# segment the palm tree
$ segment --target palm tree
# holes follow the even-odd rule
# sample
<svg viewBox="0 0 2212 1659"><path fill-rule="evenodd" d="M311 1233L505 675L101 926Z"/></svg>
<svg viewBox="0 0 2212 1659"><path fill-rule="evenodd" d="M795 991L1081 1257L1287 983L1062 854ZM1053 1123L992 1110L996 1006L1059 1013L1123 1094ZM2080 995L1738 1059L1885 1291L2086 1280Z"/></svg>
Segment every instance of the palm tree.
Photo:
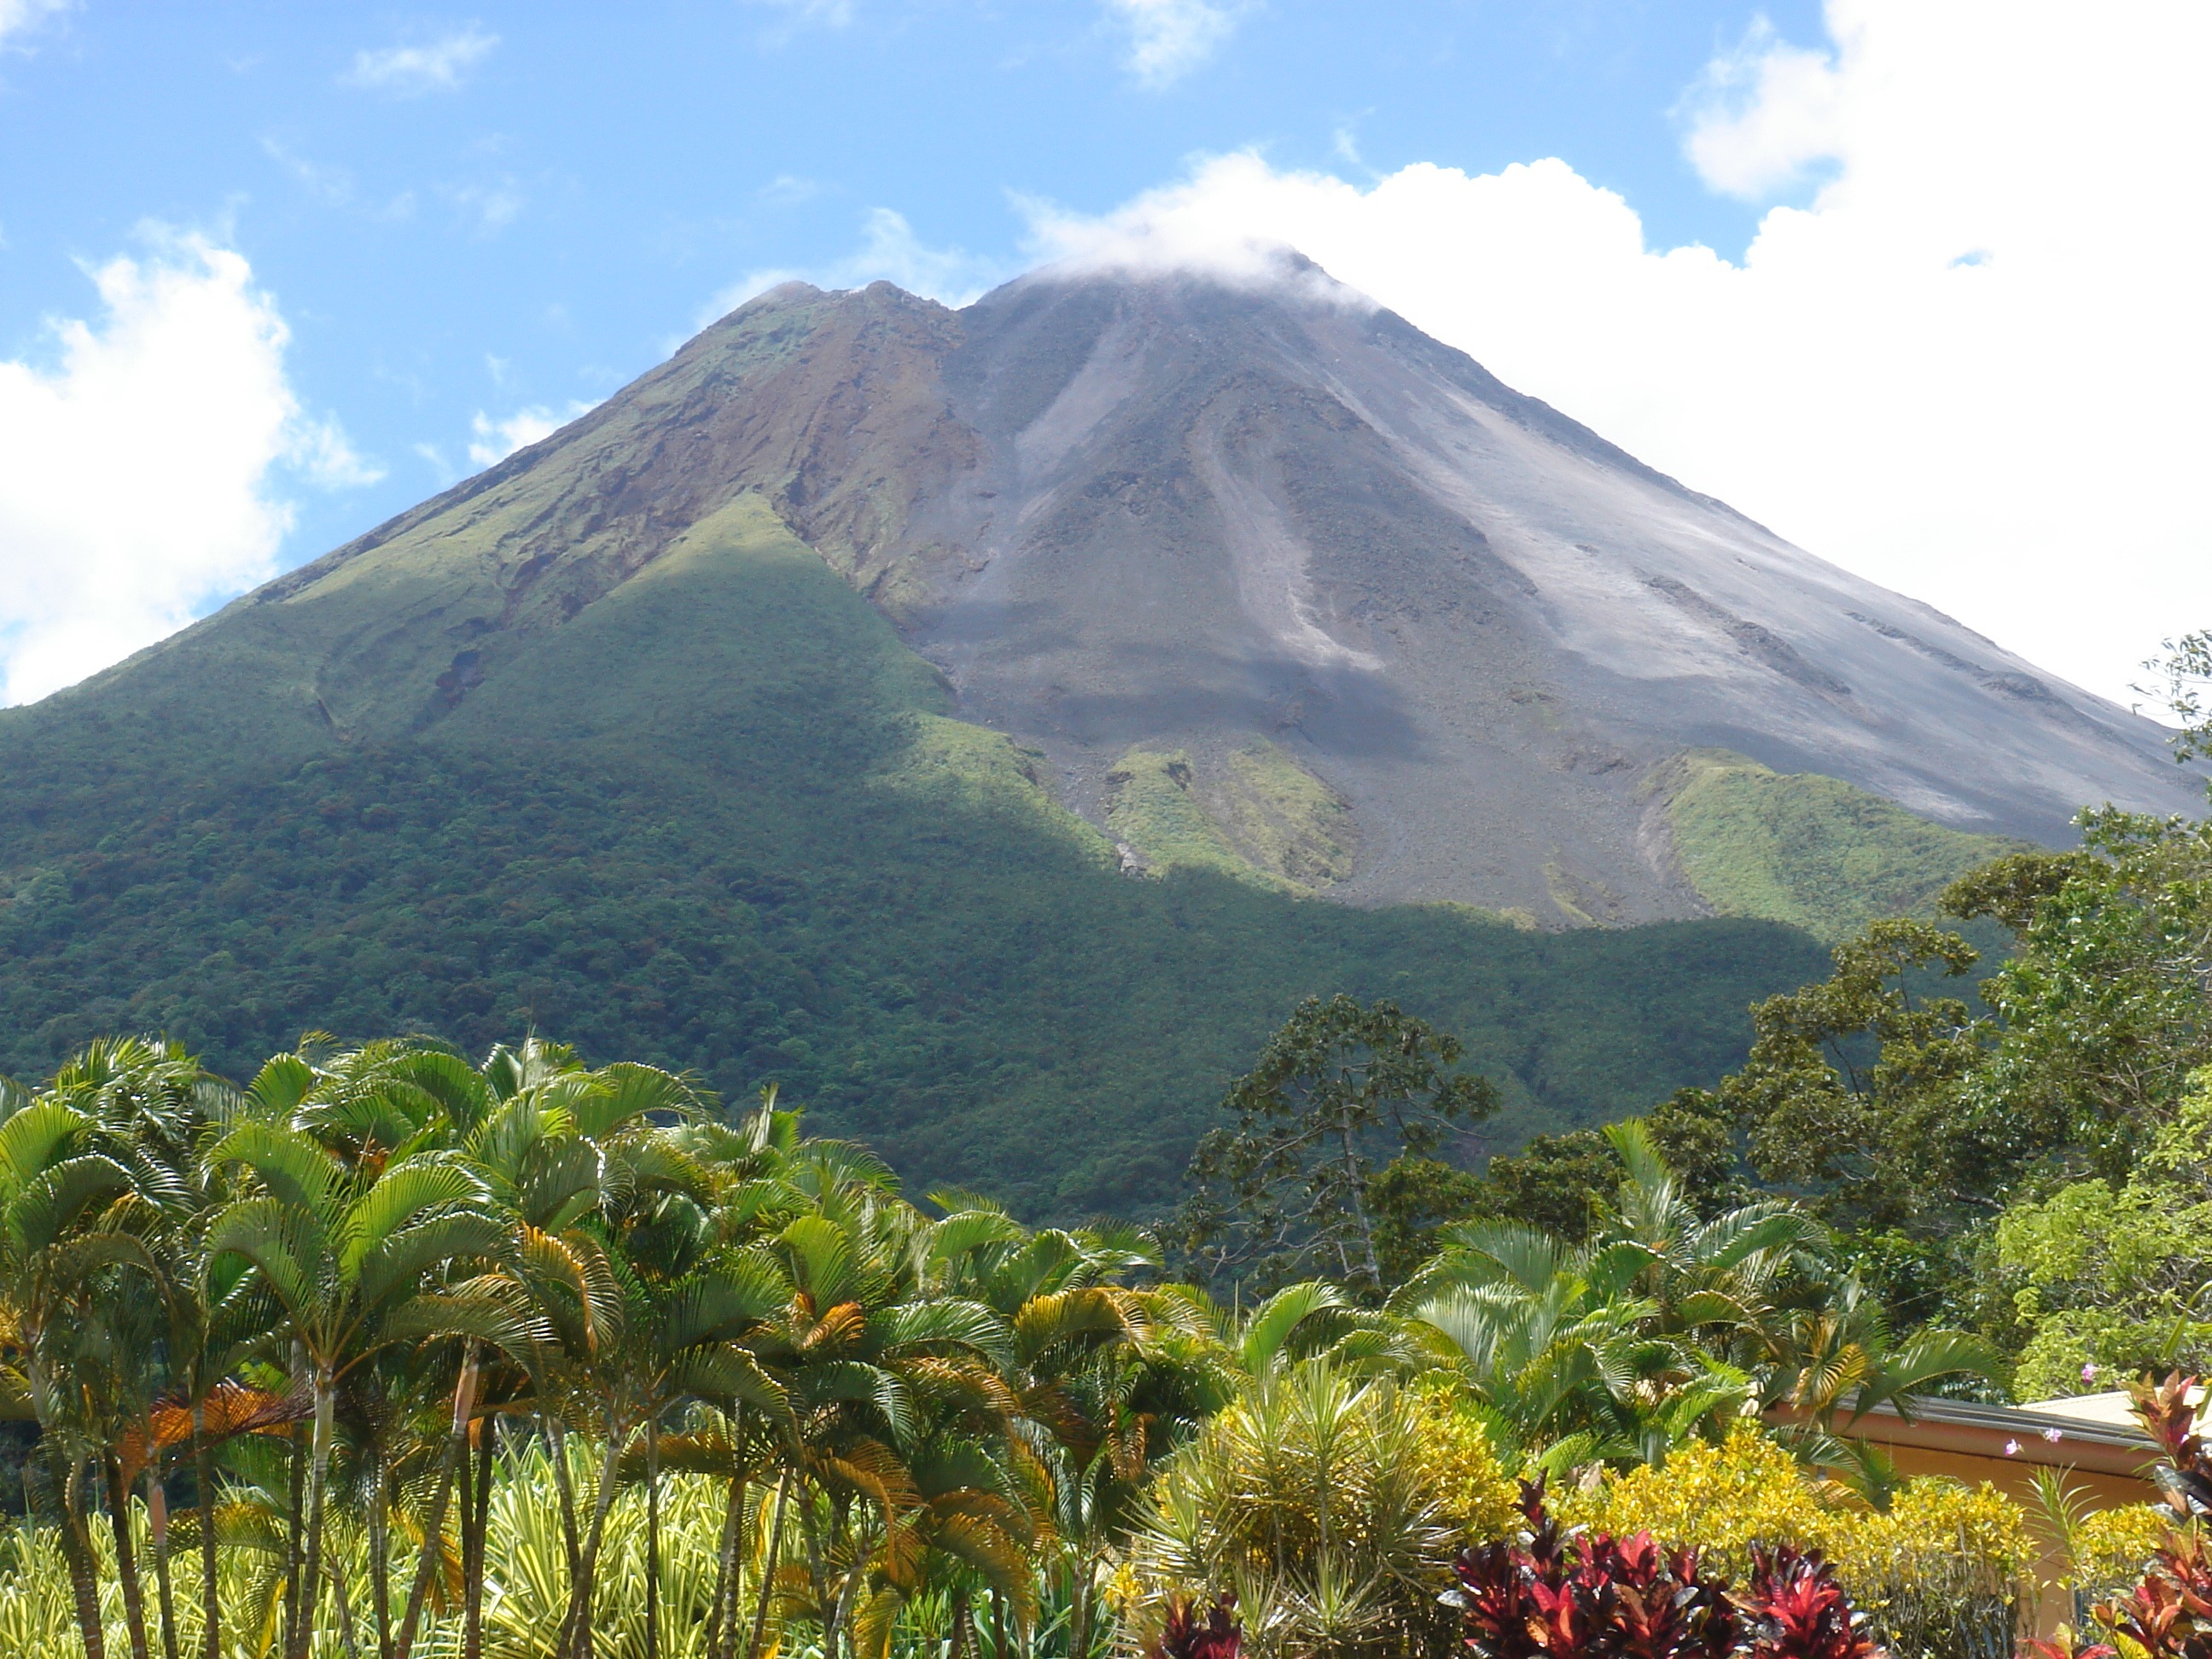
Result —
<svg viewBox="0 0 2212 1659"><path fill-rule="evenodd" d="M352 1370L391 1340L416 1340L434 1334L419 1301L434 1277L459 1261L497 1262L511 1255L510 1231L490 1209L487 1188L469 1169L440 1152L424 1152L349 1164L317 1138L289 1123L250 1115L233 1127L207 1154L216 1170L237 1166L251 1173L256 1190L222 1206L209 1222L205 1250L210 1266L234 1256L249 1263L283 1310L292 1341L307 1370L313 1407L296 1617L292 1622L288 1659L306 1659L322 1582L322 1542L337 1389ZM487 1297L468 1302L448 1295L437 1306L442 1328L480 1338L489 1325L507 1328L508 1310Z"/></svg>
<svg viewBox="0 0 2212 1659"><path fill-rule="evenodd" d="M1563 1468L1596 1459L1656 1461L1688 1433L1718 1432L1753 1393L1742 1350L1775 1322L1775 1289L1816 1255L1825 1236L1813 1221L1784 1204L1756 1203L1701 1221L1637 1123L1607 1131L1626 1168L1621 1185L1586 1244L1571 1244L1514 1222L1483 1221L1443 1229L1445 1249L1393 1298L1393 1307L1425 1330L1440 1361L1458 1373L1485 1410L1492 1437L1546 1468Z"/></svg>
<svg viewBox="0 0 2212 1659"><path fill-rule="evenodd" d="M94 1555L85 1527L81 1474L87 1455L104 1455L103 1425L88 1419L68 1366L77 1333L68 1316L82 1309L88 1285L104 1276L134 1272L158 1284L162 1272L144 1243L117 1213L139 1188L139 1171L106 1144L98 1119L65 1099L49 1094L34 1097L12 1085L0 1090L0 1313L13 1391L27 1401L39 1425L45 1473L60 1516L60 1531L87 1659L105 1659L105 1635L100 1615Z"/></svg>
<svg viewBox="0 0 2212 1659"><path fill-rule="evenodd" d="M1879 1407L1888 1406L1911 1421L1915 1395L1948 1377L1995 1379L2002 1375L2002 1357L1981 1336L1933 1328L1899 1341L1893 1337L1887 1311L1854 1275L1838 1274L1814 1286L1765 1337L1760 1398L1766 1411L1790 1419L1784 1436L1802 1459L1834 1470L1869 1500L1884 1506L1897 1479L1887 1458L1872 1443L1838 1433Z"/></svg>

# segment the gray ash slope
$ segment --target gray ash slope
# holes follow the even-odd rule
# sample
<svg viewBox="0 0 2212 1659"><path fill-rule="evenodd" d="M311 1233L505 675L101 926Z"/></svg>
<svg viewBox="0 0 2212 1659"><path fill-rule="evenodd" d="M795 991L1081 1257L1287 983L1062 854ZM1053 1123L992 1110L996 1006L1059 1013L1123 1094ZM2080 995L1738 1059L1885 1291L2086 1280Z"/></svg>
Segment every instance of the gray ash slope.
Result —
<svg viewBox="0 0 2212 1659"><path fill-rule="evenodd" d="M1049 755L1075 806L1098 819L1112 767L1130 747L1184 750L1200 769L1265 736L1348 800L1360 830L1358 869L1334 895L1362 902L1449 899L1555 916L1562 883L1601 921L1697 914L1700 901L1673 865L1644 781L1672 755L1705 745L1847 781L1955 828L2063 843L2082 803L2185 811L2200 799L2153 724L2053 678L1934 610L1835 568L1650 468L1295 258L1261 287L1193 275L1031 275L952 315L884 286L846 295L777 289L721 325L757 325L781 308L860 307L903 323L902 439L762 482L803 535L816 502L850 498L860 466L878 511L842 563L957 688L962 712ZM887 489L886 452L906 483Z"/></svg>
<svg viewBox="0 0 2212 1659"><path fill-rule="evenodd" d="M1260 738L1335 793L1327 817L1357 855L1325 871L1329 895L1361 904L1444 900L1523 912L1544 925L1697 916L1709 908L1674 856L1662 783L1685 750L1728 749L1778 769L1840 778L1950 827L2063 844L2083 803L2181 812L2201 806L2198 781L2172 765L2160 727L2045 675L1930 608L1844 573L1659 473L1290 255L1266 283L1195 275L1034 273L957 312L883 284L836 294L790 283L748 303L580 421L55 701L81 709L158 708L275 756L465 726L485 684L755 498L891 620L956 691L958 714L1040 751L1067 804L1110 830L1116 777L1132 750L1186 759L1194 796L1222 817L1224 784Z"/></svg>

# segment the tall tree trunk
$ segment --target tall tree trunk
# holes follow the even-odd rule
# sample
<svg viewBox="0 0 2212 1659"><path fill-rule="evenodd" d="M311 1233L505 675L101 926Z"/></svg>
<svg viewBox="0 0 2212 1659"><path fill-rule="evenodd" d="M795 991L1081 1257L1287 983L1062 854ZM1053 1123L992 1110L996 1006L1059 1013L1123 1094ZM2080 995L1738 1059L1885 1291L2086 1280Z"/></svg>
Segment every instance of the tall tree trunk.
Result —
<svg viewBox="0 0 2212 1659"><path fill-rule="evenodd" d="M205 1431L204 1397L195 1399L192 1408L193 1449L200 1533L202 1617L204 1625L203 1659L221 1659L221 1615L216 1533L216 1498L213 1451Z"/></svg>
<svg viewBox="0 0 2212 1659"><path fill-rule="evenodd" d="M325 1572L332 1589L335 1616L337 1620L349 1659L361 1659L355 1620L341 1559L333 1554L326 1561Z"/></svg>
<svg viewBox="0 0 2212 1659"><path fill-rule="evenodd" d="M590 1534L585 1543L572 1585L570 1609L556 1652L561 1659L580 1659L595 1652L595 1637L592 1620L597 1563L613 1497L619 1458L628 1431L617 1429L611 1420L607 1449L599 1476Z"/></svg>
<svg viewBox="0 0 2212 1659"><path fill-rule="evenodd" d="M476 1339L470 1339L453 1396L452 1422L424 1527L423 1542L416 1575L395 1645L393 1659L410 1659L432 1579L438 1565L446 1511L450 1500L457 1462L465 1451L478 1376L478 1346Z"/></svg>
<svg viewBox="0 0 2212 1659"><path fill-rule="evenodd" d="M822 1652L824 1659L836 1659L834 1625L827 1607L829 1600L824 1569L823 1544L816 1504L809 1501L801 1509L800 1523L806 1545L812 1602L822 1624Z"/></svg>
<svg viewBox="0 0 2212 1659"><path fill-rule="evenodd" d="M169 1524L166 1492L157 1457L149 1463L146 1480L150 1541L154 1554L164 1659L179 1659L173 1594L169 1550Z"/></svg>
<svg viewBox="0 0 2212 1659"><path fill-rule="evenodd" d="M966 1659L970 1645L968 1639L971 1622L969 1613L969 1595L964 1589L955 1592L951 1606L950 1647L947 1659Z"/></svg>
<svg viewBox="0 0 2212 1659"><path fill-rule="evenodd" d="M111 1449L101 1455L107 1507L115 1549L114 1564L125 1610L126 1631L132 1659L151 1659L143 1599L143 1586L136 1556L127 1486L119 1459Z"/></svg>
<svg viewBox="0 0 2212 1659"><path fill-rule="evenodd" d="M1090 1645L1092 1587L1088 1563L1078 1556L1072 1575L1071 1594L1069 1659L1087 1659Z"/></svg>
<svg viewBox="0 0 2212 1659"><path fill-rule="evenodd" d="M1379 1291L1382 1280L1365 1199L1365 1182L1361 1172L1353 1139L1352 1125L1347 1121L1340 1124L1346 1192L1362 1247L1369 1289Z"/></svg>
<svg viewBox="0 0 2212 1659"><path fill-rule="evenodd" d="M389 1547L390 1475L386 1445L380 1425L374 1443L371 1495L368 1521L371 1608L378 1646L378 1659L392 1659L388 1558Z"/></svg>
<svg viewBox="0 0 2212 1659"><path fill-rule="evenodd" d="M854 1605L865 1581L863 1568L867 1555L860 1535L865 1530L865 1521L856 1525L849 1565L834 1602L833 1612L825 1637L824 1659L836 1659L840 1642L851 1648L850 1625ZM841 1542L846 1534L842 1512L833 1535Z"/></svg>
<svg viewBox="0 0 2212 1659"><path fill-rule="evenodd" d="M568 1460L565 1426L556 1415L549 1419L547 1430L560 1512L566 1561L572 1586L580 1565L580 1547L572 1472Z"/></svg>
<svg viewBox="0 0 2212 1659"><path fill-rule="evenodd" d="M732 1468L728 1498L718 1558L716 1587L712 1604L706 1659L731 1659L730 1647L735 1627L734 1612L739 1594L737 1570L738 1548L744 1522L744 1500L748 1486L743 1458L743 1407L736 1406L732 1417Z"/></svg>
<svg viewBox="0 0 2212 1659"><path fill-rule="evenodd" d="M105 1633L99 1603L97 1573L78 1496L76 1467L64 1452L56 1437L50 1431L42 1436L51 1479L60 1514L61 1540L70 1580L81 1638L87 1659L106 1659Z"/></svg>
<svg viewBox="0 0 2212 1659"><path fill-rule="evenodd" d="M994 1647L993 1659L1011 1659L1007 1649L1004 1596L995 1583L990 1589L992 1627Z"/></svg>
<svg viewBox="0 0 2212 1659"><path fill-rule="evenodd" d="M308 1435L303 1435L301 1425L295 1421L289 1431L290 1454L287 1528L287 1567L282 1650L285 1659L305 1659L297 1641L301 1626L301 1573Z"/></svg>
<svg viewBox="0 0 2212 1659"><path fill-rule="evenodd" d="M755 1614L744 1659L757 1659L764 1636L769 1603L774 1587L792 1481L792 1470L786 1468L780 1477L768 1546L757 1594Z"/></svg>
<svg viewBox="0 0 2212 1659"><path fill-rule="evenodd" d="M305 1541L301 1573L301 1590L295 1649L297 1659L308 1659L321 1593L324 1528L334 1406L334 1380L327 1368L319 1364L315 1369Z"/></svg>
<svg viewBox="0 0 2212 1659"><path fill-rule="evenodd" d="M482 1620L489 1509L496 1443L491 1419L488 1417L479 1426L474 1488L467 1516L465 1547L465 1659L482 1659Z"/></svg>
<svg viewBox="0 0 2212 1659"><path fill-rule="evenodd" d="M647 1528L646 1659L659 1659L660 1540L659 1536L658 1411L648 1415L646 1426L647 1468Z"/></svg>
<svg viewBox="0 0 2212 1659"><path fill-rule="evenodd" d="M475 1462L472 1440L464 1446L457 1466L454 1502L458 1513L463 1596L465 1632L466 1591L473 1564L473 1522L475 1508Z"/></svg>

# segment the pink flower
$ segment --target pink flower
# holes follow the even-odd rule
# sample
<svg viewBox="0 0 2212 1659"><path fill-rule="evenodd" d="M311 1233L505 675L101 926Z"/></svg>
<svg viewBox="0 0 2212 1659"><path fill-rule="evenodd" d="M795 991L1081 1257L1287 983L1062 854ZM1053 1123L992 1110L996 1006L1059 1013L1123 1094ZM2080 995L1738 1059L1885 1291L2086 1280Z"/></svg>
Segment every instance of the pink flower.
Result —
<svg viewBox="0 0 2212 1659"><path fill-rule="evenodd" d="M2053 1443L2057 1443L2063 1440L2063 1431L2057 1428L2048 1428L2041 1431L2042 1436L2045 1440Z"/></svg>
<svg viewBox="0 0 2212 1659"><path fill-rule="evenodd" d="M2015 1439L2008 1439L2004 1445L2003 1451L2005 1455L2011 1456L2017 1455L2020 1449L2020 1443Z"/></svg>
<svg viewBox="0 0 2212 1659"><path fill-rule="evenodd" d="M2098 1368L2094 1363L2085 1363L2081 1369L2081 1380L2085 1384L2094 1382Z"/></svg>

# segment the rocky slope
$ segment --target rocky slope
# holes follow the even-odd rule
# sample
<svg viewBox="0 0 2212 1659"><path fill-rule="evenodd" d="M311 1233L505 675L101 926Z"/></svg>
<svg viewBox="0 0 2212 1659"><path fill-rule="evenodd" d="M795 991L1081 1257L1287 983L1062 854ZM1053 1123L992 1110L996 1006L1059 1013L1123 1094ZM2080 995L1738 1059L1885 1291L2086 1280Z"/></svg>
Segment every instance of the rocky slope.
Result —
<svg viewBox="0 0 2212 1659"><path fill-rule="evenodd" d="M546 441L237 605L200 631L228 654L271 627L298 641L373 588L382 622L330 635L293 712L347 733L418 728L445 718L495 662L635 574L737 495L756 491L947 677L962 714L1043 753L1067 802L1121 841L1133 868L1218 856L1358 902L1460 900L1554 926L1699 915L1716 902L1677 855L1667 784L1686 750L1730 750L1778 772L1837 778L1955 830L2057 842L2084 802L2186 811L2198 798L2150 723L2057 681L1928 607L1851 576L1652 470L1289 255L1271 283L1233 283L1195 274L1035 273L957 313L885 286L835 295L792 284L751 301L611 403ZM126 672L139 684L203 647L190 636ZM1188 797L1184 830L1163 830L1160 778Z"/></svg>
<svg viewBox="0 0 2212 1659"><path fill-rule="evenodd" d="M1928 607L1851 576L1661 475L1289 255L1272 283L1042 271L956 313L884 285L836 295L792 284L757 299L574 426L258 593L121 673L141 689L211 648L232 658L274 629L313 658L312 682L286 687L289 719L358 737L443 720L498 660L629 579L737 495L756 491L949 678L962 714L1044 752L1069 803L1102 828L1144 823L1127 787L1169 764L1231 856L1358 902L1455 899L1557 924L1697 915L1711 906L1672 846L1663 768L1686 749L1730 750L1776 770L1838 778L1959 830L2056 842L2084 802L2185 811L2197 798L2150 724L2052 678ZM1176 856L1121 837L1136 866ZM1248 787L1255 770L1276 778L1273 806ZM372 594L379 621L350 620Z"/></svg>

